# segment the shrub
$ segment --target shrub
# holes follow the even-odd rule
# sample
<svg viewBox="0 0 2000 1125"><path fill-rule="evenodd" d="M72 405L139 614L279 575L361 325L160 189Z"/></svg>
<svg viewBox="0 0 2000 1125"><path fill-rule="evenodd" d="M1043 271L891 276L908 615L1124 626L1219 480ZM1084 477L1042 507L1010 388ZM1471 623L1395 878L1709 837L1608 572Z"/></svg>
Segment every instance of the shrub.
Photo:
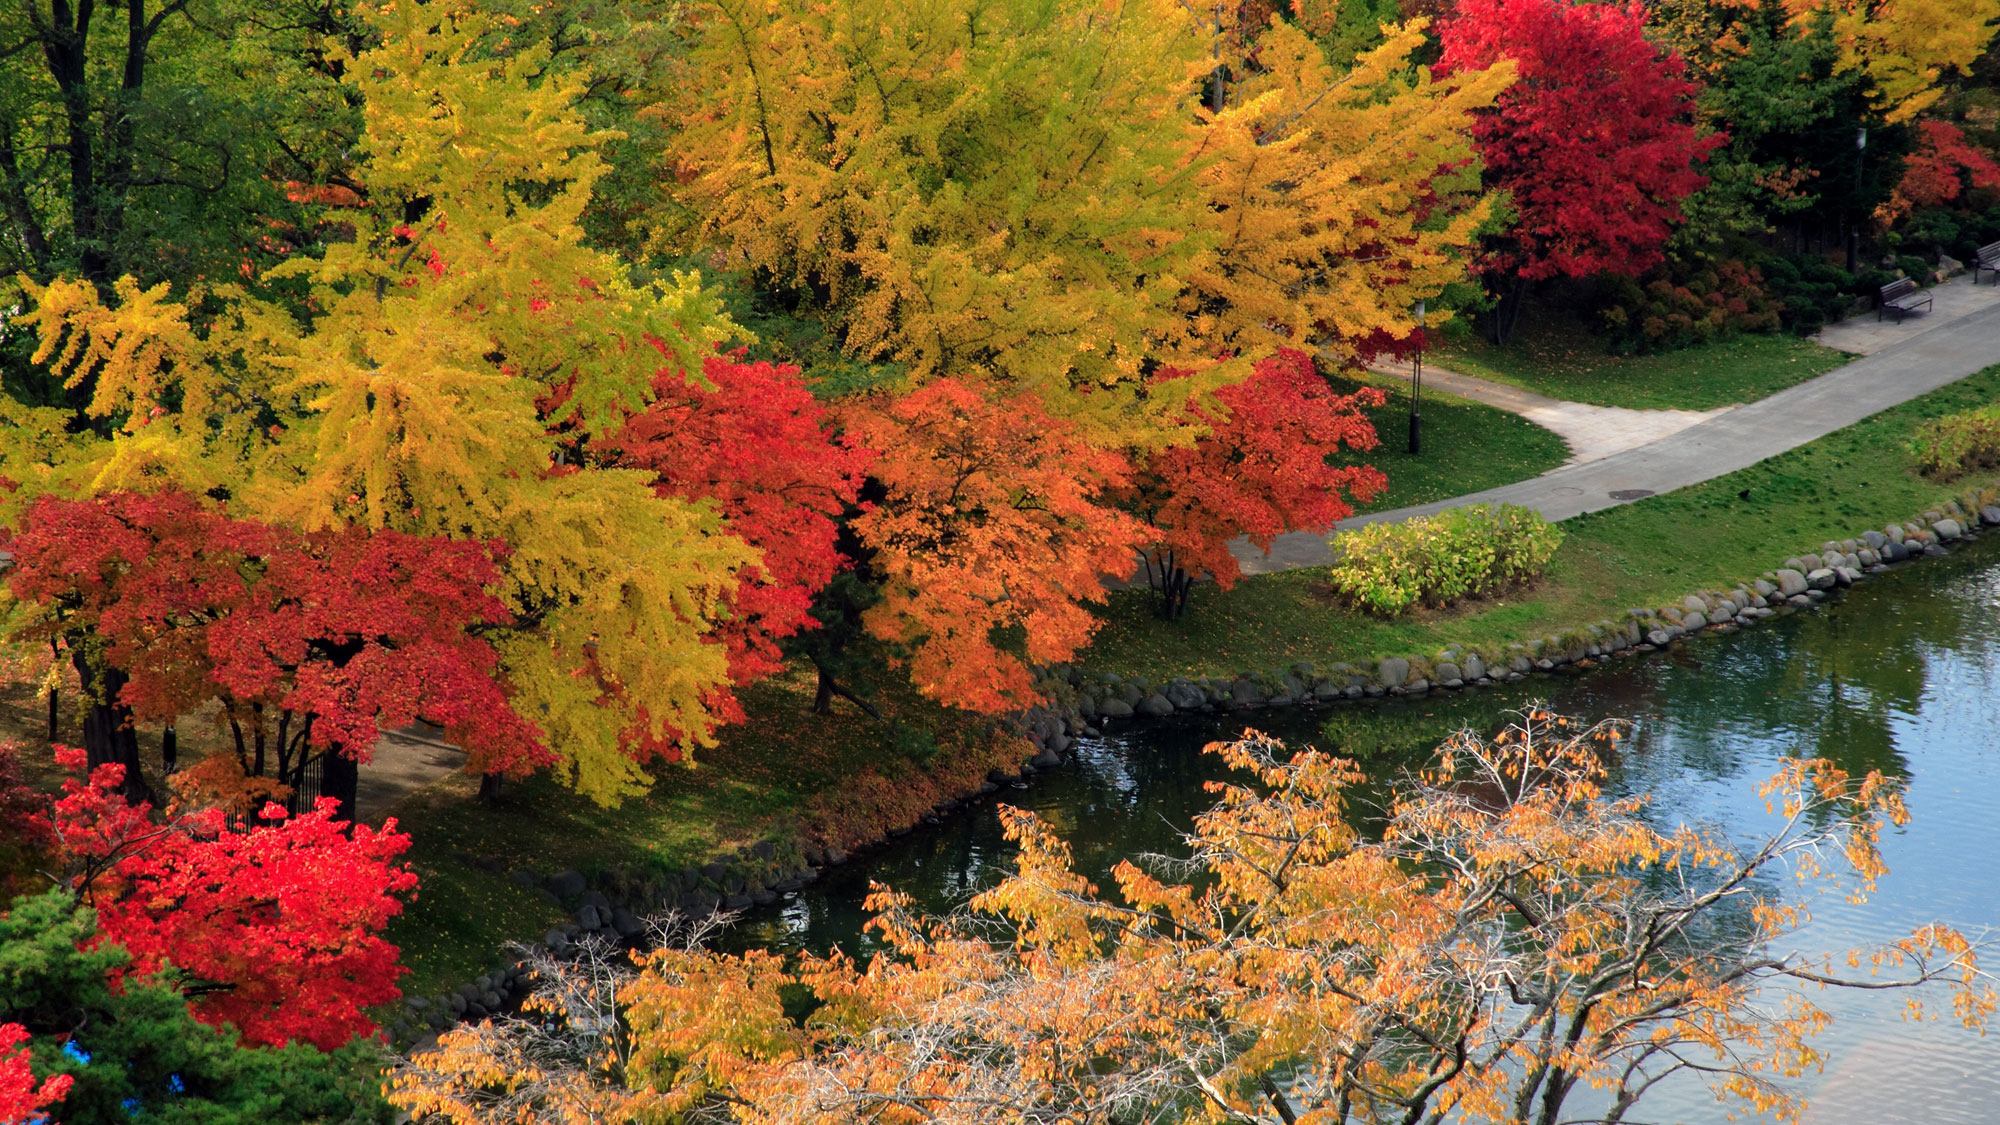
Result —
<svg viewBox="0 0 2000 1125"><path fill-rule="evenodd" d="M1335 591L1365 610L1386 616L1398 616L1414 603L1442 607L1463 598L1485 595L1537 577L1562 543L1563 533L1531 509L1510 505L1474 505L1395 523L1373 524L1339 536L1341 555L1328 580Z"/></svg>
<svg viewBox="0 0 2000 1125"><path fill-rule="evenodd" d="M1660 352L1690 347L1748 332L1773 332L1780 327L1782 304L1767 291L1759 269L1732 258L1694 268L1670 266L1644 281L1607 279L1600 316L1609 331L1607 344L1615 352Z"/></svg>
<svg viewBox="0 0 2000 1125"><path fill-rule="evenodd" d="M1974 469L2000 465L2000 405L1994 405L1943 417L1923 424L1910 446L1924 474L1933 478L1948 479Z"/></svg>
<svg viewBox="0 0 2000 1125"><path fill-rule="evenodd" d="M1758 263L1771 292L1780 305L1779 313L1784 328L1798 335L1811 335L1832 321L1840 319L1849 304L1847 294L1857 285L1855 276L1817 256L1792 257L1770 256ZM1862 291L1872 297L1876 289L1869 287Z"/></svg>

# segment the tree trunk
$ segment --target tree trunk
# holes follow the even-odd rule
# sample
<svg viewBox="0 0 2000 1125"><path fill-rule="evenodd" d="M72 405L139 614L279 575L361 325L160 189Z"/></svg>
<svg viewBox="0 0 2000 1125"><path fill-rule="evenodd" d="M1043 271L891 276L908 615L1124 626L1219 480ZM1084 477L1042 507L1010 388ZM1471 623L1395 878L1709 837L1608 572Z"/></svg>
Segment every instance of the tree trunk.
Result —
<svg viewBox="0 0 2000 1125"><path fill-rule="evenodd" d="M1515 273L1506 291L1501 296L1493 312L1490 323L1492 329L1490 338L1494 344L1504 347L1510 342L1517 326L1528 285L1526 279Z"/></svg>
<svg viewBox="0 0 2000 1125"><path fill-rule="evenodd" d="M322 796L336 798L339 803L335 818L347 822L350 835L357 816L358 764L353 758L332 749L322 751L324 758L322 770Z"/></svg>
<svg viewBox="0 0 2000 1125"><path fill-rule="evenodd" d="M815 661L815 666L818 676L818 682L813 709L813 714L832 715L832 697L837 696L847 700L872 718L881 719L881 712L870 703L839 684L834 676L822 665Z"/></svg>
<svg viewBox="0 0 2000 1125"><path fill-rule="evenodd" d="M503 779L501 775L496 773L481 774L477 796L480 800L489 804L496 802L501 795L503 784Z"/></svg>
<svg viewBox="0 0 2000 1125"><path fill-rule="evenodd" d="M121 791L128 800L135 802L151 802L154 796L143 776L138 743L130 709L118 699L128 677L120 670L104 666L90 656L88 646L79 641L71 644L72 662L81 680L83 693L88 703L83 726L83 740L88 766L93 772L99 765L116 764L125 767Z"/></svg>
<svg viewBox="0 0 2000 1125"><path fill-rule="evenodd" d="M817 687L812 712L821 715L831 715L834 681L824 668L817 668Z"/></svg>
<svg viewBox="0 0 2000 1125"><path fill-rule="evenodd" d="M170 776L178 769L178 752L177 731L174 725L168 724L163 727L161 739L161 749L163 765L163 775Z"/></svg>

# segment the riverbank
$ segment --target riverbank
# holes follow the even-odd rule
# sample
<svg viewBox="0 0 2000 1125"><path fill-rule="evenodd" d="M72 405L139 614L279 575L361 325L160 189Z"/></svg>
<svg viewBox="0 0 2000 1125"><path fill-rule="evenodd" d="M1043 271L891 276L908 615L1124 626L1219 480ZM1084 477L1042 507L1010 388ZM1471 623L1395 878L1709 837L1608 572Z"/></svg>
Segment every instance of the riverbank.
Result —
<svg viewBox="0 0 2000 1125"><path fill-rule="evenodd" d="M908 698L883 700L888 719L877 722L840 703L834 716L809 715L809 684L801 677L761 685L745 698L751 718L690 770L667 770L655 792L618 810L600 810L546 778L513 788L491 809L471 801L469 782L458 779L430 788L398 812L418 842L411 855L427 890L393 931L414 971L407 989L417 994L454 985L484 971L507 941L540 938L551 926L574 925L578 897L551 893L548 877L573 870L594 884L656 902L675 890L727 899L732 873L710 879L697 870L721 859L752 861L761 843L773 878L797 872L809 842L849 848L921 822L1023 765L1034 747L1003 729ZM1435 653L1449 645L1498 652L1688 594L1751 579L1796 553L1916 514L1962 491L1965 482L1934 482L1920 476L1905 445L1920 421L2000 399L2000 367L1994 367L1745 470L1670 494L1564 521L1569 537L1544 579L1532 589L1446 611L1384 621L1342 608L1320 590L1325 571L1310 568L1248 578L1228 593L1203 585L1186 619L1160 622L1143 588L1114 594L1103 632L1077 665L1155 681L1281 670L1300 662L1378 664L1381 658Z"/></svg>
<svg viewBox="0 0 2000 1125"><path fill-rule="evenodd" d="M1686 488L1562 521L1567 539L1539 584L1499 597L1385 621L1341 605L1324 589L1326 568L1308 567L1246 578L1230 591L1198 585L1186 617L1170 623L1157 618L1149 590L1120 591L1105 612L1106 624L1077 666L1156 680L1260 672L1304 661L1324 665L1438 651L1451 644L1504 651L1507 645L1574 631L1632 608L1679 601L1690 592L1750 580L1792 555L1916 514L1961 492L1966 484L1923 478L1907 445L1920 422L2000 400L2000 366L1995 366L1750 467Z"/></svg>

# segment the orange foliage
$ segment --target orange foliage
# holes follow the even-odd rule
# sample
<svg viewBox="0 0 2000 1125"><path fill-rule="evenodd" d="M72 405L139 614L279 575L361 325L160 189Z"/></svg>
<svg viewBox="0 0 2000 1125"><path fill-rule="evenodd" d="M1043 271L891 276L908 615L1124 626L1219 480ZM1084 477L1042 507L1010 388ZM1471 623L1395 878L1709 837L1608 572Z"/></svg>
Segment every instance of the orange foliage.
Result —
<svg viewBox="0 0 2000 1125"><path fill-rule="evenodd" d="M1068 422L1049 416L1031 396L992 401L956 379L943 379L893 401L872 400L850 414L850 429L863 444L882 452L874 472L888 494L853 523L883 579L884 598L865 618L872 634L899 647L916 685L928 695L954 706L990 712L1033 701L1027 663L1064 661L1088 640L1097 620L1081 603L1104 601L1104 578L1130 576L1145 529L1140 522L1110 506L1105 493L1125 483L1128 466L1119 454L1087 445Z"/></svg>
<svg viewBox="0 0 2000 1125"><path fill-rule="evenodd" d="M1531 709L1492 740L1463 732L1442 746L1429 769L1395 788L1379 837L1355 832L1343 797L1361 778L1352 763L1309 750L1295 754L1258 732L1211 748L1249 778L1211 785L1219 800L1194 823L1187 867L1117 866L1118 895L1107 897L1074 870L1067 845L1030 813L1002 811L1020 853L1016 874L949 919L918 918L909 899L878 887L869 902L884 949L863 970L846 956L717 955L686 942L643 957L636 972L551 965L551 999L614 992L625 1021L595 1019L562 1042L526 1022L456 1030L397 1074L391 1100L459 1125L496 1121L730 1120L750 1125L1192 1122L1563 1121L1577 1090L1620 1121L1659 1076L1692 1068L1743 1109L1793 1118L1798 1100L1778 1082L1818 1062L1809 1037L1830 1018L1800 990L1765 1004L1782 985L1949 986L1961 1021L1982 1027L1995 1002L1971 944L1958 931L1932 925L1853 960L1877 972L1841 977L1826 962L1772 952L1807 916L1804 902L1773 904L1757 876L1790 869L1809 882L1852 870L1858 894L1880 873L1879 828L1906 817L1894 785L1877 775L1854 779L1825 761L1793 762L1768 785L1779 828L1747 850L1692 827L1659 828L1641 798L1612 796L1603 784L1621 732ZM803 1021L788 1014L787 991L817 1001ZM497 1076L482 1092L465 1077ZM995 941L996 918L1015 940Z"/></svg>

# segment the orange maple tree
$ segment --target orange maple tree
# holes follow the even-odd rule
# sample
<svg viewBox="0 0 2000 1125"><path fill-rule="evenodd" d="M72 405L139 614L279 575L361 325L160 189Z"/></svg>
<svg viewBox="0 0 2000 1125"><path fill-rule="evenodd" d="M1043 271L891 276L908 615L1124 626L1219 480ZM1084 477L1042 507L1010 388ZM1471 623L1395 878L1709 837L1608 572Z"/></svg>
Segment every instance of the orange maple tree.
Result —
<svg viewBox="0 0 2000 1125"><path fill-rule="evenodd" d="M1090 637L1096 620L1083 603L1104 601L1104 580L1132 574L1145 526L1111 504L1110 492L1127 482L1128 464L1117 452L1092 447L1064 420L1050 416L1032 396L991 399L957 379L941 379L899 398L872 401L850 413L850 428L860 441L882 453L874 471L887 495L854 521L854 529L873 554L872 567L882 575L883 597L864 617L871 633L899 648L917 687L945 703L986 712L1033 700L1027 663L1065 660Z"/></svg>
<svg viewBox="0 0 2000 1125"><path fill-rule="evenodd" d="M1747 848L1695 827L1659 828L1644 799L1606 791L1618 725L1587 726L1532 707L1492 739L1464 732L1442 745L1429 767L1393 787L1380 833L1358 833L1344 807L1360 776L1353 763L1308 749L1295 754L1258 732L1211 748L1249 778L1211 785L1218 802L1194 822L1187 863L1116 866L1117 896L1105 896L1074 870L1067 845L1031 813L1004 811L1019 871L950 918L919 918L910 898L877 888L873 926L887 946L864 970L845 956L720 955L680 942L645 956L637 973L550 967L552 1000L589 995L599 1016L551 1037L546 1020L491 1023L450 1033L391 1077L392 1102L454 1122L694 1120L713 1110L750 1125L856 1121L943 1125L1057 1120L1092 1125L1137 1120L1359 1123L1501 1120L1547 1125L1571 1119L1586 1089L1618 1123L1661 1076L1690 1071L1748 1110L1797 1111L1783 1080L1817 1062L1809 1037L1828 1017L1797 988L1786 1005L1760 1004L1759 989L1787 986L1948 987L1963 1022L1983 1027L1996 996L1963 934L1936 924L1853 957L1859 974L1843 976L1824 959L1772 952L1774 940L1802 925L1811 901L1769 898L1758 877L1792 869L1803 882L1863 895L1883 871L1878 834L1907 816L1895 785L1877 774L1856 778L1822 760L1792 760L1763 787L1779 826ZM818 1002L805 1020L791 1018L793 989ZM1008 925L1014 941L995 941L995 918Z"/></svg>

